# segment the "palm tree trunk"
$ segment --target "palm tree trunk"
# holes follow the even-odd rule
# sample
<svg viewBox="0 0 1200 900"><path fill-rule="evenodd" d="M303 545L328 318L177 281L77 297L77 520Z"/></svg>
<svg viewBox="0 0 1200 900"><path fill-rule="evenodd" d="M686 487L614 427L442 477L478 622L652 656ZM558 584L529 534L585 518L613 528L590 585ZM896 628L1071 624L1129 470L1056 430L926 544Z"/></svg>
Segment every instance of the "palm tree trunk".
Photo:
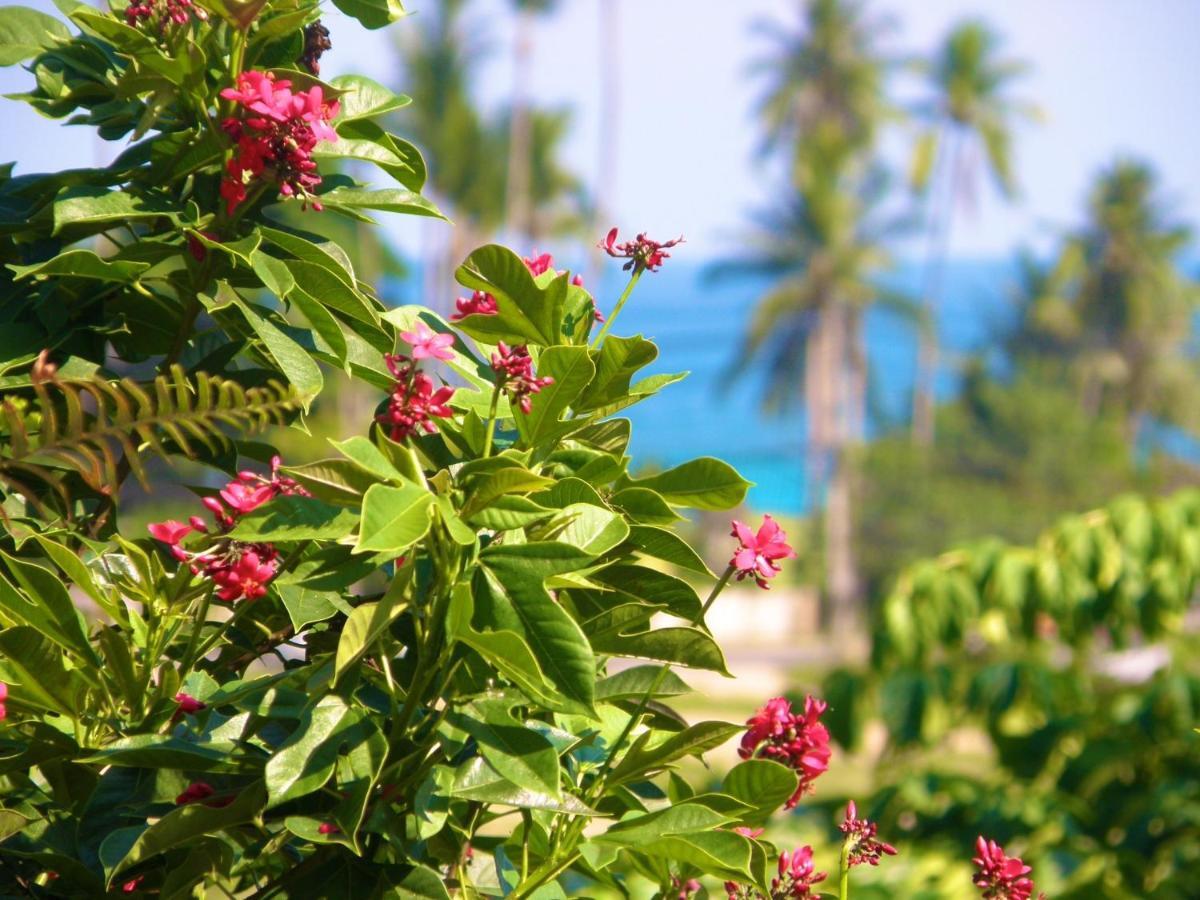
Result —
<svg viewBox="0 0 1200 900"><path fill-rule="evenodd" d="M620 82L619 57L619 0L598 0L600 60L599 83L600 87L597 172L596 172L593 229L594 233L589 260L589 279L595 292L601 287L604 254L598 240L614 223L612 219L616 185L618 142Z"/></svg>
<svg viewBox="0 0 1200 900"><path fill-rule="evenodd" d="M938 166L944 173L936 182L945 182L945 186L935 194L930 232L930 249L926 264L923 289L927 319L920 332L914 392L912 426L914 442L925 447L933 445L935 437L936 381L940 360L939 322L945 263L948 255L953 214L961 187L960 166L961 138L955 130L947 127L944 132L947 149L945 161Z"/></svg>
<svg viewBox="0 0 1200 900"><path fill-rule="evenodd" d="M513 48L513 87L506 190L506 217L508 227L515 236L527 236L531 229L531 201L530 190L531 168L531 124L529 107L526 93L532 52L532 32L534 16L529 9L521 9L517 15Z"/></svg>
<svg viewBox="0 0 1200 900"><path fill-rule="evenodd" d="M861 590L854 550L852 446L854 442L853 430L860 421L865 379L861 383L854 348L858 330L852 311L837 303L831 310L828 360L832 403L830 407L827 458L827 483L824 528L826 555L826 590L829 611L823 626L837 635L848 637L857 633L863 623Z"/></svg>

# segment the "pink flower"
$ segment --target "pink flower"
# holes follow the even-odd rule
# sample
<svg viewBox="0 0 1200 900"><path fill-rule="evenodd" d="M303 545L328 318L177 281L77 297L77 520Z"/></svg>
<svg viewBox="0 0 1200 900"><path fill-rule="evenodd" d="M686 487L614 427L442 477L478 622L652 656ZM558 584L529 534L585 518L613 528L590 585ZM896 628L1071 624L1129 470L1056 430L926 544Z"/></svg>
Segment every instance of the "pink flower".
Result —
<svg viewBox="0 0 1200 900"><path fill-rule="evenodd" d="M128 894L135 893L139 888L146 876L144 875L139 875L122 884L122 892Z"/></svg>
<svg viewBox="0 0 1200 900"><path fill-rule="evenodd" d="M184 805L195 802L200 802L206 800L212 796L215 792L214 788L205 782L193 782L186 787L185 790L178 795L175 800L176 805Z"/></svg>
<svg viewBox="0 0 1200 900"><path fill-rule="evenodd" d="M299 196L319 210L321 206L309 193L322 181L311 153L319 141L336 141L337 135L328 122L338 114L338 101L326 101L320 85L293 94L290 80L276 79L272 73L250 70L239 75L236 87L223 89L220 96L241 106L241 116L227 119L221 125L235 142L235 154L228 160L220 191L229 215L248 197L248 184L269 175L284 197Z"/></svg>
<svg viewBox="0 0 1200 900"><path fill-rule="evenodd" d="M531 411L531 395L538 393L545 387L553 384L553 377L538 378L533 375L533 364L527 346L521 345L510 348L503 341L497 343L497 352L491 355L491 363L511 401L516 403L526 415Z"/></svg>
<svg viewBox="0 0 1200 900"><path fill-rule="evenodd" d="M178 711L183 714L190 715L207 708L205 703L183 692L178 692L174 698L178 705Z"/></svg>
<svg viewBox="0 0 1200 900"><path fill-rule="evenodd" d="M766 515L757 533L753 533L746 524L733 520L731 535L739 540L739 545L729 565L737 570L738 581L752 576L760 588L768 589L767 581L775 576L780 570L776 560L796 558L796 553L786 541L786 534L770 515Z"/></svg>
<svg viewBox="0 0 1200 900"><path fill-rule="evenodd" d="M769 897L773 900L784 900L788 898L803 900L816 897L812 890L814 886L827 879L826 873L815 871L812 848L808 845L792 851L784 851L780 856L777 867L777 876L772 879ZM729 900L754 900L763 896L753 888L730 881L724 885Z"/></svg>
<svg viewBox="0 0 1200 900"><path fill-rule="evenodd" d="M267 586L276 573L275 563L274 559L263 561L255 551L248 551L242 555L234 565L211 571L209 576L220 588L216 595L223 601L232 601L243 597L249 600L256 599L266 594Z"/></svg>
<svg viewBox="0 0 1200 900"><path fill-rule="evenodd" d="M646 237L645 233L638 234L635 240L617 244L618 229L614 227L598 245L602 249L610 256L616 258L625 258L629 260L623 267L626 271L630 269L656 271L670 255L665 250L685 241L683 237L664 242L655 241Z"/></svg>
<svg viewBox="0 0 1200 900"><path fill-rule="evenodd" d="M701 890L702 886L698 880L694 879L688 879L685 881L677 876L672 876L672 890L678 891L676 896L677 900L693 900L695 894Z"/></svg>
<svg viewBox="0 0 1200 900"><path fill-rule="evenodd" d="M550 270L553 264L552 254L544 253L532 258L523 258L523 261L533 276L536 277Z"/></svg>
<svg viewBox="0 0 1200 900"><path fill-rule="evenodd" d="M737 826L732 830L736 833L749 839L756 839L764 833L765 829L763 828L751 828L747 826Z"/></svg>
<svg viewBox="0 0 1200 900"><path fill-rule="evenodd" d="M149 533L157 540L172 546L178 545L183 538L193 531L195 527L172 520L168 520L160 523L153 523L147 526Z"/></svg>
<svg viewBox="0 0 1200 900"><path fill-rule="evenodd" d="M377 417L377 421L388 428L392 440L401 441L414 434L421 432L432 433L436 431L435 418L447 418L453 415L448 404L454 393L455 388L445 387L435 389L433 381L416 367L410 358L400 355L388 355L385 359L389 370L396 379L387 410Z"/></svg>
<svg viewBox="0 0 1200 900"><path fill-rule="evenodd" d="M237 513L243 515L253 511L273 498L277 494L270 483L251 485L242 482L231 482L219 492L220 498Z"/></svg>
<svg viewBox="0 0 1200 900"><path fill-rule="evenodd" d="M171 26L186 26L193 18L199 21L208 21L208 12L189 0L133 0L125 11L126 23L131 27L146 31L157 30L159 37L163 37Z"/></svg>
<svg viewBox="0 0 1200 900"><path fill-rule="evenodd" d="M6 703L8 696L8 687L6 683L0 681L0 721L6 720L7 714Z"/></svg>
<svg viewBox="0 0 1200 900"><path fill-rule="evenodd" d="M327 822L322 822L318 828L318 833L324 835L337 834L341 832L340 827L335 824Z"/></svg>
<svg viewBox="0 0 1200 900"><path fill-rule="evenodd" d="M883 855L896 855L897 851L893 846L877 839L877 825L870 821L857 818L856 804L851 800L848 804L844 820L838 827L846 835L845 842L849 845L848 866L853 867L865 864L877 867Z"/></svg>
<svg viewBox="0 0 1200 900"><path fill-rule="evenodd" d="M810 696L806 698L803 716L795 714L789 701L782 697L771 699L747 721L747 731L742 740L738 751L741 758L761 757L774 760L792 768L800 778L797 789L784 806L785 810L794 808L816 779L827 770L831 754L829 733L819 719L828 706L824 702Z"/></svg>
<svg viewBox="0 0 1200 900"><path fill-rule="evenodd" d="M1027 877L1031 870L1019 857L1007 857L1002 847L995 842L978 836L976 846L977 856L972 860L980 870L973 878L973 884L981 890L984 900L1028 900L1035 888L1031 879ZM1039 894L1039 898L1044 898L1045 894Z"/></svg>
<svg viewBox="0 0 1200 900"><path fill-rule="evenodd" d="M470 299L462 298L456 299L457 312L450 316L450 321L458 321L470 315L498 315L497 301L493 295L480 291L475 291Z"/></svg>
<svg viewBox="0 0 1200 900"><path fill-rule="evenodd" d="M449 349L454 343L454 336L448 333L440 334L433 332L423 321L418 321L413 331L400 332L400 338L412 346L412 358L416 360L431 358L447 361L454 359L454 352Z"/></svg>

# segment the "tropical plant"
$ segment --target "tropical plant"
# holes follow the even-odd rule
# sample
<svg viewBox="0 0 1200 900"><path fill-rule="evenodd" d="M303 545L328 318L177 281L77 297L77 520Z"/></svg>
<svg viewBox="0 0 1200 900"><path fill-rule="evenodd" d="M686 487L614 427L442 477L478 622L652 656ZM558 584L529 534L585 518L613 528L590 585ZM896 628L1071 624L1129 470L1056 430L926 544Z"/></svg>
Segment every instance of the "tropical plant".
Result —
<svg viewBox="0 0 1200 900"><path fill-rule="evenodd" d="M931 63L924 66L934 98L916 109L916 116L925 123L917 142L912 169L912 184L919 195L930 195L928 216L929 246L923 288L929 326L920 330L912 421L914 438L925 447L933 443L935 394L940 351L937 323L942 289L943 272L952 232L951 225L956 208L975 193L980 167L985 168L1006 198L1011 198L1016 188L1011 159L1012 132L1016 121L1035 117L1035 110L1009 96L1010 84L1026 70L1022 62L999 57L1002 40L985 22L967 21L953 28Z"/></svg>

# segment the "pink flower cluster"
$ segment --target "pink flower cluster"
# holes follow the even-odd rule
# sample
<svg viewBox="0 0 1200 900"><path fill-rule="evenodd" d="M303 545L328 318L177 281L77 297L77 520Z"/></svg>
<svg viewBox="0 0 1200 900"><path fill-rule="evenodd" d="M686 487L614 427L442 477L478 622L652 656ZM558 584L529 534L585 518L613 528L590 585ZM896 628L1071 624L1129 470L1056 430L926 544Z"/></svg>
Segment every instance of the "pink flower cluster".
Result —
<svg viewBox="0 0 1200 900"><path fill-rule="evenodd" d="M395 379L387 409L377 417L377 421L388 429L391 440L402 441L410 436L421 432L432 433L436 431L435 418L448 418L453 414L448 404L456 389L445 386L435 389L432 379L418 368L413 360L403 355L390 354L384 357L389 370ZM430 351L425 355L437 358L446 358L437 355L438 348L424 345Z"/></svg>
<svg viewBox="0 0 1200 900"><path fill-rule="evenodd" d="M1017 857L1008 857L1001 846L994 841L978 836L976 846L977 856L972 860L979 869L973 879L974 885L981 890L983 900L1029 900L1035 888L1034 884L1028 876L1032 869ZM1045 894L1039 894L1039 900L1044 900Z"/></svg>
<svg viewBox="0 0 1200 900"><path fill-rule="evenodd" d="M818 720L828 706L825 702L810 696L806 698L803 715L798 715L792 711L791 703L783 697L771 699L747 721L747 731L742 740L738 752L742 759L761 757L774 760L792 768L800 778L797 789L784 806L785 810L794 808L816 779L827 770L831 754L829 730Z"/></svg>
<svg viewBox="0 0 1200 900"><path fill-rule="evenodd" d="M0 681L0 722L7 718L7 713L6 704L8 696L8 687L6 683Z"/></svg>
<svg viewBox="0 0 1200 900"><path fill-rule="evenodd" d="M192 20L207 21L209 16L207 11L190 0L132 0L124 13L127 25L142 30L155 30L161 36L170 25L181 26L189 24Z"/></svg>
<svg viewBox="0 0 1200 900"><path fill-rule="evenodd" d="M609 232L606 237L598 246L611 257L629 259L622 269L627 271L636 267L636 271L648 270L652 272L657 271L670 254L665 251L684 241L683 237L663 242L656 241L648 238L645 233L639 233L634 240L618 244L616 240L618 235L618 229L614 227Z"/></svg>
<svg viewBox="0 0 1200 900"><path fill-rule="evenodd" d="M786 534L770 515L766 515L756 534L743 523L733 520L731 536L738 538L739 544L729 564L736 572L736 576L739 581L751 576L761 589L769 589L768 581L781 571L780 567L776 564L778 560L796 558L796 553L786 540Z"/></svg>
<svg viewBox="0 0 1200 900"><path fill-rule="evenodd" d="M184 805L196 802L203 802L207 800L215 794L215 790L212 786L205 782L191 782L175 799L175 805Z"/></svg>
<svg viewBox="0 0 1200 900"><path fill-rule="evenodd" d="M883 855L896 855L898 851L892 845L878 840L876 823L857 817L856 804L851 800L848 804L844 820L839 826L849 847L848 866L853 867L865 864L877 867Z"/></svg>
<svg viewBox="0 0 1200 900"><path fill-rule="evenodd" d="M770 892L768 900L804 900L818 896L813 893L813 887L827 878L826 872L816 872L811 846L805 846L792 851L784 851L780 856L777 867L777 876L772 879ZM732 882L726 882L724 886L729 900L759 900L763 896L752 888Z"/></svg>
<svg viewBox="0 0 1200 900"><path fill-rule="evenodd" d="M337 115L339 107L337 100L327 101L319 84L306 91L292 92L290 80L276 79L272 73L252 70L239 75L237 87L224 89L220 96L241 105L241 116L227 118L221 125L235 142L235 152L227 164L227 171L221 185L221 195L225 200L230 214L248 197L247 186L258 179L270 179L284 196L301 196L307 206L311 190L322 181L311 153L319 140L336 141L337 135L328 122ZM313 199L313 209L321 210L321 204Z"/></svg>
<svg viewBox="0 0 1200 900"><path fill-rule="evenodd" d="M216 531L212 531L200 516L192 516L186 524L173 520L148 525L148 530L154 538L168 545L176 559L189 565L193 573L202 574L216 584L218 599L229 602L242 598L253 600L265 595L268 584L275 575L277 552L273 545L261 542L249 543L233 540L224 534L232 529L239 517L252 511L277 496L288 495L311 496L292 479L279 474L280 458L275 456L271 462L271 476L269 480L251 471L240 472L237 479L220 490L219 497L205 497L202 502L213 514ZM191 552L182 546L182 540L193 532L208 534L211 538L205 549Z"/></svg>
<svg viewBox="0 0 1200 900"><path fill-rule="evenodd" d="M497 351L491 355L491 364L497 375L501 384L512 402L518 405L522 412L528 414L531 409L531 395L538 393L545 387L553 384L553 377L535 377L533 371L533 363L526 345L521 345L510 348L502 341L497 344Z"/></svg>
<svg viewBox="0 0 1200 900"><path fill-rule="evenodd" d="M677 891L676 900L693 900L694 896L701 890L702 886L698 880L694 879L690 879L684 880L677 876L672 876L672 890Z"/></svg>

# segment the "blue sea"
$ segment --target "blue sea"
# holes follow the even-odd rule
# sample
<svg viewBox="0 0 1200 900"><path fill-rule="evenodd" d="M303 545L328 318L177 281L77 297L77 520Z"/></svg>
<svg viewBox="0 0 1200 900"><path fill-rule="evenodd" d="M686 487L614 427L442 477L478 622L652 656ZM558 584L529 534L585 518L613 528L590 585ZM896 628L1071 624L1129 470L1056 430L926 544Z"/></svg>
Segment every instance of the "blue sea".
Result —
<svg viewBox="0 0 1200 900"><path fill-rule="evenodd" d="M660 345L660 357L646 372L691 371L688 378L626 412L633 422L632 454L636 464L673 465L699 455L715 455L732 463L754 485L747 498L755 510L795 514L804 511L811 501L804 480L805 417L799 403L782 415L767 415L761 409L765 370L753 366L731 384L727 375L738 354L752 310L767 286L761 281L706 278L704 268L671 263L658 272L644 275L615 328L621 334L640 333ZM940 397L950 397L957 388L957 361L999 339L1014 320L1015 267L1010 260L951 261L946 268L938 327L943 349L943 364L936 389ZM871 431L900 426L909 420L918 340L912 326L896 313L880 309L869 312L865 323L870 383ZM901 264L884 279L887 287L919 297L921 266ZM615 278L600 293L602 308L609 306L624 282Z"/></svg>

